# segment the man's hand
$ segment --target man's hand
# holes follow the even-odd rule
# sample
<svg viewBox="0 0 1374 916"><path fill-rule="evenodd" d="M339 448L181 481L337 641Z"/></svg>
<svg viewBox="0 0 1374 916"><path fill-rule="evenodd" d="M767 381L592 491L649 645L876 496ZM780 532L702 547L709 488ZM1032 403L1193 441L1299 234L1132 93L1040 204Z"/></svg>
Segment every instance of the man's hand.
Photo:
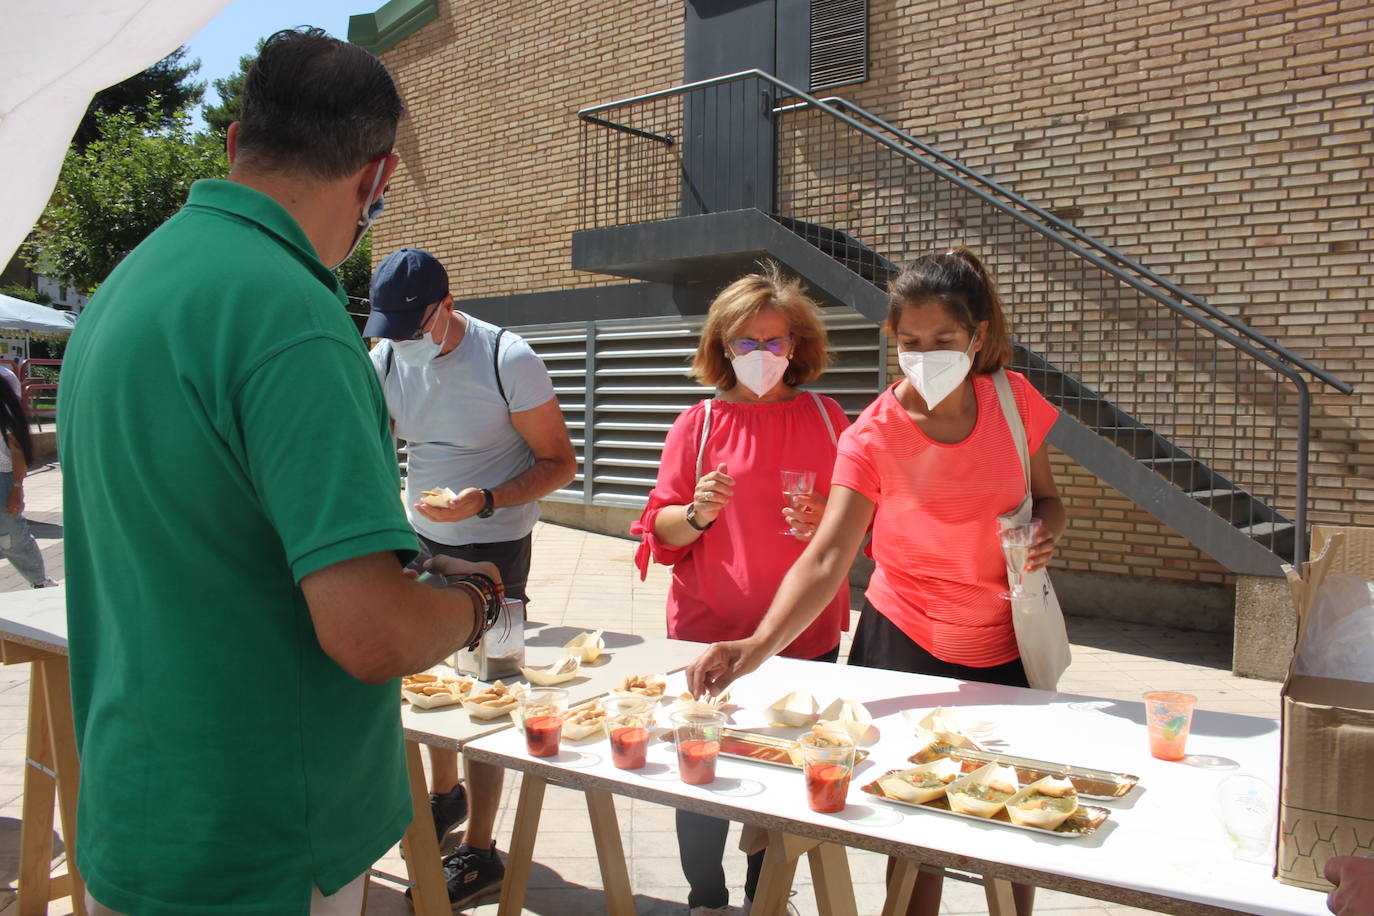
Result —
<svg viewBox="0 0 1374 916"><path fill-rule="evenodd" d="M503 585L499 570L492 562L473 562L445 555L436 555L425 561L424 566L427 571L443 575L459 575L467 573L480 573L489 577L499 586Z"/></svg>
<svg viewBox="0 0 1374 916"><path fill-rule="evenodd" d="M14 515L22 511L23 507L23 489L21 485L13 485L7 495L5 511L5 515Z"/></svg>
<svg viewBox="0 0 1374 916"><path fill-rule="evenodd" d="M693 695L718 695L733 681L757 668L762 660L753 658L758 654L755 646L747 639L712 644L688 666L686 674L689 689Z"/></svg>
<svg viewBox="0 0 1374 916"><path fill-rule="evenodd" d="M1342 856L1329 859L1325 864L1324 873L1327 880L1337 886L1327 897L1327 904L1332 913L1338 916L1374 916L1374 858Z"/></svg>
<svg viewBox="0 0 1374 916"><path fill-rule="evenodd" d="M423 502L414 505L415 510L431 521L452 523L461 521L477 515L485 506L485 498L480 489L468 487L462 490L455 498L450 500L446 508L435 507Z"/></svg>

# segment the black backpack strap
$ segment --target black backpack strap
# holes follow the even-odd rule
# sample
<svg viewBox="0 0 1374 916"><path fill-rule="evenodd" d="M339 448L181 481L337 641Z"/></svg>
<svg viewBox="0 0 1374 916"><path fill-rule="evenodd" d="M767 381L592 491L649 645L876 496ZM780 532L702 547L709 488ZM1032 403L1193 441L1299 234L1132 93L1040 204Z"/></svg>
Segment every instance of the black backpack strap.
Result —
<svg viewBox="0 0 1374 916"><path fill-rule="evenodd" d="M509 400L504 390L501 374L500 365L500 349L502 337L507 333L505 329L500 329L496 337L493 352L493 364L498 391L505 402L509 405Z"/></svg>
<svg viewBox="0 0 1374 916"><path fill-rule="evenodd" d="M388 346L387 350L386 359L383 376L383 387L389 378L393 366L395 350L395 345L392 341Z"/></svg>

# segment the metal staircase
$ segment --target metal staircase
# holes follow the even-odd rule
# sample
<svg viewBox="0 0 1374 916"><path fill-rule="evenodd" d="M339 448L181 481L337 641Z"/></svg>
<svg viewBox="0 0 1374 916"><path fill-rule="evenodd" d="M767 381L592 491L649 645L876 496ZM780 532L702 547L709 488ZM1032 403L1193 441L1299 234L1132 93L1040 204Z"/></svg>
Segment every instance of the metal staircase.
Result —
<svg viewBox="0 0 1374 916"><path fill-rule="evenodd" d="M1063 220L849 102L812 97L760 71L747 71L580 111L584 126L584 227L573 239L574 267L618 276L676 282L713 282L746 272L762 255L774 258L804 278L827 304L842 303L880 324L886 313L885 287L901 259L962 243L979 251L998 277L1010 307L1017 369L1064 412L1049 441L1233 572L1278 576L1281 563L1306 554L1309 378L1346 395L1351 386ZM757 119L761 110L773 128L776 177L765 208L692 215L668 188L683 187L689 166L698 187L716 168L739 161L739 149L726 149L716 157L681 147L704 142L700 131L688 131L682 111L713 109L718 136L758 136ZM728 110L729 98L758 99L759 92L771 103Z"/></svg>

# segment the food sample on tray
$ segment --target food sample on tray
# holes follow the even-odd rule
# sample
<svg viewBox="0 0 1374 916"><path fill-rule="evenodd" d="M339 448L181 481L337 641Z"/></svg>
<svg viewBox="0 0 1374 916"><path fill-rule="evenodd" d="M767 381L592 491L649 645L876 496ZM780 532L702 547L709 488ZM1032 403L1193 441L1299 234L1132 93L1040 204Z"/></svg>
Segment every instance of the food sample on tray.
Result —
<svg viewBox="0 0 1374 916"><path fill-rule="evenodd" d="M819 713L821 725L844 730L858 743L869 743L876 739L877 730L873 727L872 718L863 704L855 698L838 698Z"/></svg>
<svg viewBox="0 0 1374 916"><path fill-rule="evenodd" d="M464 707L472 718L487 720L511 713L517 708L519 688L514 686L507 686L498 680L489 686L474 689L463 701Z"/></svg>
<svg viewBox="0 0 1374 916"><path fill-rule="evenodd" d="M432 708L455 704L461 702L473 688L475 681L469 678L450 678L428 673L403 676L401 686L402 698L418 708Z"/></svg>
<svg viewBox="0 0 1374 916"><path fill-rule="evenodd" d="M951 810L986 818L994 817L1003 809L1007 801L1020 790L1014 769L996 764L988 764L961 777L948 786L946 794Z"/></svg>
<svg viewBox="0 0 1374 916"><path fill-rule="evenodd" d="M962 774L958 763L947 757L932 762L880 777L877 782L883 793L889 797L922 805L944 795L948 786Z"/></svg>
<svg viewBox="0 0 1374 916"><path fill-rule="evenodd" d="M805 727L814 724L818 717L819 706L813 694L805 691L794 691L785 695L766 708L766 713L771 724L792 727Z"/></svg>
<svg viewBox="0 0 1374 916"><path fill-rule="evenodd" d="M1020 784L1027 785L1047 776L1066 778L1072 783L1078 795L1082 797L1107 799L1124 797L1138 784L1139 778L1133 775L967 748L947 746L937 746L930 750L923 748L909 758L912 763L928 762L932 759L945 756L951 757L960 763L964 772L969 772L987 763L998 763L1015 768Z"/></svg>
<svg viewBox="0 0 1374 916"><path fill-rule="evenodd" d="M448 487L443 487L432 490L426 490L421 493L422 502L428 505L437 508L448 508L451 501L457 499L457 494Z"/></svg>
<svg viewBox="0 0 1374 916"><path fill-rule="evenodd" d="M721 728L719 740L719 755L798 769L802 766L800 748L796 740L768 734L728 728ZM867 758L869 751L860 747L855 753L856 763ZM674 735L671 729L662 736L664 741L674 741Z"/></svg>
<svg viewBox="0 0 1374 916"><path fill-rule="evenodd" d="M689 692L684 692L677 697L674 702L674 711L683 711L701 709L720 711L729 703L730 696L728 692L713 696L706 694L695 696Z"/></svg>
<svg viewBox="0 0 1374 916"><path fill-rule="evenodd" d="M904 710L902 714L914 727L917 749L910 759L914 762L929 762L942 755L940 751L941 746L980 748L977 742L966 733L956 713L947 707L938 707L923 714L918 710Z"/></svg>
<svg viewBox="0 0 1374 916"><path fill-rule="evenodd" d="M1109 820L1111 812L1106 808L1090 805L1079 805L1073 813L1052 829L1044 828L1027 823L1017 823L1011 820L1005 806L990 819L953 810L947 793L944 797L936 797L924 803L914 803L890 794L884 787L886 779L909 771L893 770L861 787L861 791L892 804L921 809L949 817L956 817L994 824L1007 828L1043 834L1069 840L1080 839L1091 835Z"/></svg>
<svg viewBox="0 0 1374 916"><path fill-rule="evenodd" d="M607 712L597 699L570 710L564 717L562 734L565 739L578 740L602 733Z"/></svg>
<svg viewBox="0 0 1374 916"><path fill-rule="evenodd" d="M1053 830L1078 810L1077 794L1070 780L1047 776L1021 789L1006 802L1007 814L1014 824Z"/></svg>
<svg viewBox="0 0 1374 916"><path fill-rule="evenodd" d="M662 698L666 689L666 681L661 675L629 675L622 679L617 686L611 693L616 694L631 694L644 696L656 699Z"/></svg>
<svg viewBox="0 0 1374 916"><path fill-rule="evenodd" d="M579 658L582 663L591 664L595 662L604 650L603 629L580 633L565 644L564 649L567 654Z"/></svg>
<svg viewBox="0 0 1374 916"><path fill-rule="evenodd" d="M523 666L520 670L531 683L540 686L554 686L572 679L579 673L581 664L580 658L574 655L566 655L554 664L534 666Z"/></svg>

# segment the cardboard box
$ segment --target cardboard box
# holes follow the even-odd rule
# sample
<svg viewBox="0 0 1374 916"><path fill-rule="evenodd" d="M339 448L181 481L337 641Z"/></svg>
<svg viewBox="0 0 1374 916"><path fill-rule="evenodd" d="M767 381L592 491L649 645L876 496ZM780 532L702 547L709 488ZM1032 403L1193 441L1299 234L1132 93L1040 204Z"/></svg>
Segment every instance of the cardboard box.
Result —
<svg viewBox="0 0 1374 916"><path fill-rule="evenodd" d="M1282 691L1282 748L1275 878L1284 883L1325 891L1332 887L1322 875L1326 860L1337 855L1374 855L1374 684L1295 674L1296 658L1314 596L1325 577L1334 573L1349 573L1374 580L1374 529L1315 529L1313 533L1313 560L1305 563L1302 577L1291 567L1285 567L1298 616L1297 644Z"/></svg>

